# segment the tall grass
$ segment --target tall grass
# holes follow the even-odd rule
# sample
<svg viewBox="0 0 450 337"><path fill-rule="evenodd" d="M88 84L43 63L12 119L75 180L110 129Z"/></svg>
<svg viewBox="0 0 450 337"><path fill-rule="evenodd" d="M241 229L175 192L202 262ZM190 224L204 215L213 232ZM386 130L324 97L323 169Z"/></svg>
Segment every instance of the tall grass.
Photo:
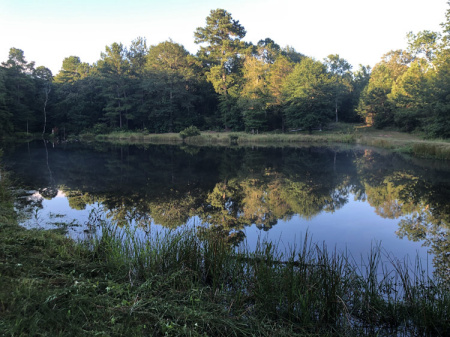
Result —
<svg viewBox="0 0 450 337"><path fill-rule="evenodd" d="M449 160L450 158L450 144L428 143L416 143L412 145L412 151L415 156L422 157L427 157L440 159Z"/></svg>
<svg viewBox="0 0 450 337"><path fill-rule="evenodd" d="M381 246L374 246L370 255L359 260L346 253L328 250L326 246L314 244L307 236L296 245L283 250L271 241L259 240L255 248L244 245L234 248L220 231L201 227L197 228L144 234L128 227L120 228L112 226L100 218L93 219L92 225L100 224L101 230L97 236L78 244L53 231L26 230L14 225L0 225L0 269L2 284L0 291L0 334L8 336L40 335L45 336L118 335L141 336L314 336L447 336L450 332L449 310L450 299L448 286L425 275L420 265L393 259L385 265Z"/></svg>
<svg viewBox="0 0 450 337"><path fill-rule="evenodd" d="M8 222L16 220L16 215L14 210L13 195L10 187L9 174L3 169L0 164L0 225ZM0 147L0 159L3 151Z"/></svg>
<svg viewBox="0 0 450 337"><path fill-rule="evenodd" d="M350 126L348 127L340 126L336 130L320 132L316 131L312 134L304 133L271 133L253 134L242 132L203 132L199 135L182 139L178 133L152 134L145 132L131 132L127 131L113 132L109 134L94 136L98 140L106 140L121 143L131 143L140 142L160 144L179 144L183 143L194 145L222 145L226 146L231 145L257 145L266 146L270 145L285 146L293 146L298 144L313 143L321 144L332 143L355 143L389 149L404 153L408 153L417 157L426 157L446 160L450 159L450 143L442 141L428 141L406 134L392 132L388 134L378 131L371 130L362 132ZM94 135L85 134L83 139L93 139Z"/></svg>
<svg viewBox="0 0 450 337"><path fill-rule="evenodd" d="M186 292L186 287L202 293L192 299L192 304L202 301L221 306L223 318L250 322L261 320L287 323L295 330L313 333L334 331L339 334L350 331L356 334L445 335L450 333L449 309L450 305L449 288L422 273L421 266L392 260L389 266L383 264L381 246L374 246L369 256L358 263L348 255L334 251L328 251L327 247L314 244L306 237L299 245L283 252L270 241L259 241L254 249L244 246L237 249L231 247L225 238L205 229L187 230L143 237L128 229L120 231L104 225L102 235L96 239L93 251L109 265L127 277L130 284L139 287L157 275L166 275L174 289Z"/></svg>
<svg viewBox="0 0 450 337"><path fill-rule="evenodd" d="M327 133L327 132L311 134L278 134L274 133L260 134L252 134L241 132L233 132L229 133L221 132L203 132L197 136L189 137L183 140L178 133L152 134L137 132L111 132L113 133L102 135L97 135L95 139L122 142L133 142L137 141L155 143L180 143L184 142L188 144L197 145L224 145L237 144L242 145L251 144L280 144L307 143L328 143L332 142L345 143L354 143L357 136L353 133Z"/></svg>
<svg viewBox="0 0 450 337"><path fill-rule="evenodd" d="M367 138L369 139L364 139L359 142L362 144L377 147L388 149L393 149L395 148L395 144L390 140L386 139L374 138Z"/></svg>
<svg viewBox="0 0 450 337"><path fill-rule="evenodd" d="M95 138L97 140L104 140L120 142L132 142L139 141L143 142L166 143L181 143L182 139L178 133L151 134L147 132L142 132L120 131L116 131L108 134L104 134L96 135Z"/></svg>

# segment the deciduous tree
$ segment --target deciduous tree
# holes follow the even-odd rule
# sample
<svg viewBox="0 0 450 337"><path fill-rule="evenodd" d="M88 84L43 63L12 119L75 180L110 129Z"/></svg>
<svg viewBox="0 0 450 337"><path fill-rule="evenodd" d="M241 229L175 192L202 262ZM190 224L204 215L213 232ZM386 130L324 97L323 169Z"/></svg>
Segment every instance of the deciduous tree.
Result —
<svg viewBox="0 0 450 337"><path fill-rule="evenodd" d="M352 75L351 70L352 66L344 59L340 58L338 54L332 54L326 58L324 63L328 70L331 76L334 81L333 89L334 93L335 117L335 121L338 122L339 118L338 116L342 106L343 101L350 99L350 95L352 88L351 81L352 83Z"/></svg>
<svg viewBox="0 0 450 337"><path fill-rule="evenodd" d="M320 128L330 121L333 111L333 93L332 89L333 81L329 76L326 68L320 61L316 61L310 58L305 58L295 67L293 71L288 77L283 87L283 92L287 103L284 109L286 116L286 123L289 127L307 129L310 133L313 128Z"/></svg>

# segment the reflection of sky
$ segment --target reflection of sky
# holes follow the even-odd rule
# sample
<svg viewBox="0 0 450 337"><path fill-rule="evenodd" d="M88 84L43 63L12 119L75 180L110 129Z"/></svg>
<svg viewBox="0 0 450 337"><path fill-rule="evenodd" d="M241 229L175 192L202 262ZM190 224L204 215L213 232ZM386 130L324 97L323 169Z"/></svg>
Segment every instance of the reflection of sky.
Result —
<svg viewBox="0 0 450 337"><path fill-rule="evenodd" d="M67 228L69 236L75 239L81 239L85 237L84 231L88 222L90 212L98 206L97 204L87 205L85 210L77 210L70 207L69 202L64 192L59 189L56 196L50 200L44 198L37 192L35 192L27 198L30 200L37 201L42 199L42 208L38 211L37 215L33 215L31 219L29 219L21 225L27 228L53 229L59 227L53 223L73 223L73 225Z"/></svg>
<svg viewBox="0 0 450 337"><path fill-rule="evenodd" d="M322 212L308 221L298 216L294 216L288 221L279 220L277 224L266 232L259 229L254 225L245 229L247 246L252 250L256 245L258 238L267 239L279 244L281 250L295 246L299 249L302 245L306 231L310 240L320 246L325 243L329 251L336 249L341 253L347 249L358 263L362 255L366 259L372 247L379 243L384 250L402 260L407 256L413 263L417 255L421 257L423 268L427 267L427 248L421 246L421 242L414 242L407 239L399 239L394 232L398 229L398 224L401 219L385 219L376 214L374 208L366 201L354 201L353 195L349 195L348 202L341 208L333 213ZM68 235L75 239L82 239L86 237L85 232L91 211L102 206L98 204L87 205L84 210L77 210L70 208L68 200L62 191L58 191L58 195L51 200L43 199L42 203L43 209L38 212L38 218L33 218L27 221L23 225L28 228L35 227L47 229L56 227L50 223L59 222L69 223L73 221L77 225L68 227ZM192 217L188 222L187 226L196 225L201 225L201 221L196 217ZM161 226L152 225L153 233L157 232L161 233ZM428 255L429 268L431 273L431 257ZM39 198L38 193L34 193L32 198Z"/></svg>
<svg viewBox="0 0 450 337"><path fill-rule="evenodd" d="M329 252L335 248L340 252L348 251L357 262L361 256L366 259L372 247L380 243L382 248L385 252L393 255L400 260L407 258L414 262L417 256L420 256L423 267L427 267L427 257L431 273L431 257L427 253L427 247L422 247L421 242L414 242L407 239L399 239L395 233L398 228L398 224L401 219L385 219L376 214L374 208L370 206L368 202L354 201L353 195L349 195L349 201L340 209L333 213L322 212L309 221L297 216L288 221L279 220L278 224L271 229L267 233L260 230L254 225L246 229L247 242L250 248L255 246L259 235L263 238L267 238L274 242L278 242L282 250L297 244L297 250L302 246L306 231L308 234L308 239L321 246L324 241ZM388 260L384 256L383 261Z"/></svg>

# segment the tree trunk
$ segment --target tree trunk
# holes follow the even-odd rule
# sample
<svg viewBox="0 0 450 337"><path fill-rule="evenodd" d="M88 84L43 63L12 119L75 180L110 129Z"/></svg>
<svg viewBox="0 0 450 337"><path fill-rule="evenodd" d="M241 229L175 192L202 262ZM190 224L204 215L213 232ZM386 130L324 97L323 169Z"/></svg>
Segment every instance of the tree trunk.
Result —
<svg viewBox="0 0 450 337"><path fill-rule="evenodd" d="M335 105L336 120L336 124L338 121L338 103L337 98L336 96Z"/></svg>
<svg viewBox="0 0 450 337"><path fill-rule="evenodd" d="M47 117L46 108L48 101L49 94L52 88L48 87L44 89L45 91L45 98L43 110L44 114L44 123L42 137L43 139L45 134L46 129Z"/></svg>

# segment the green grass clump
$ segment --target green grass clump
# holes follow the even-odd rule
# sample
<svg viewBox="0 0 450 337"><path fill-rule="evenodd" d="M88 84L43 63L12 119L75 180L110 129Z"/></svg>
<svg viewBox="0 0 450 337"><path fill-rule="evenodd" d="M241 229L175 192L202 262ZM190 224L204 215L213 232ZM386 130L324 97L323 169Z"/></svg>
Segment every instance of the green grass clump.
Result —
<svg viewBox="0 0 450 337"><path fill-rule="evenodd" d="M412 145L412 151L415 156L420 157L424 157L440 159L449 160L450 158L450 144L430 143L416 143Z"/></svg>
<svg viewBox="0 0 450 337"><path fill-rule="evenodd" d="M1 322L0 331L8 335L44 335L53 336L80 335L231 336L295 336L426 335L447 335L450 331L449 311L450 301L448 289L402 263L394 262L394 271L379 273L383 270L380 247L375 247L364 263L356 263L351 257L312 243L306 239L297 246L283 252L271 242L260 241L254 250L244 246L236 250L220 231L203 228L180 231L172 231L146 236L128 228L116 228L100 220L103 233L90 241L76 243L53 231L26 230L14 225L2 225L0 239L0 270L2 278L0 293Z"/></svg>
<svg viewBox="0 0 450 337"><path fill-rule="evenodd" d="M366 145L388 149L394 149L395 147L395 146L392 142L392 141L385 139L373 138L375 139L371 139L365 142Z"/></svg>

